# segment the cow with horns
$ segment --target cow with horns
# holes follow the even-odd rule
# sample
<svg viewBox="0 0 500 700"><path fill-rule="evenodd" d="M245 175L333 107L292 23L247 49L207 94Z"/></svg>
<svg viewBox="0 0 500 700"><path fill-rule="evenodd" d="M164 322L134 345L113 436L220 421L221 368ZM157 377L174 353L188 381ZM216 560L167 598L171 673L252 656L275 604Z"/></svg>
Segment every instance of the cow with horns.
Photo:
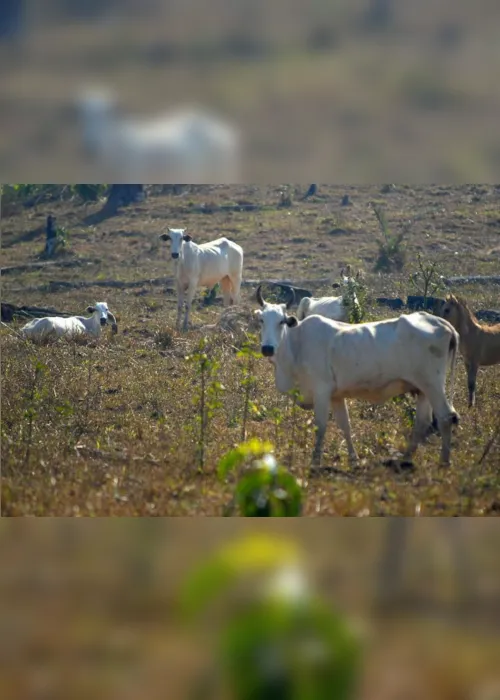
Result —
<svg viewBox="0 0 500 700"><path fill-rule="evenodd" d="M459 336L451 324L423 311L383 321L352 325L313 315L300 322L286 312L294 303L293 290L285 304L274 304L264 301L260 285L255 296L261 308L255 311L261 323L261 353L274 364L276 388L283 394L297 389L301 392L300 407L314 410L317 433L312 462L314 467L319 467L330 408L346 440L350 459L354 461L358 458L352 439L346 399L362 399L374 404L381 404L396 396L410 393L417 397L416 416L413 430L404 458L408 462L425 436L434 410L442 437L441 463L450 464L451 428L460 419L452 404L454 377ZM448 368L451 367L450 400L446 396L445 384Z"/></svg>

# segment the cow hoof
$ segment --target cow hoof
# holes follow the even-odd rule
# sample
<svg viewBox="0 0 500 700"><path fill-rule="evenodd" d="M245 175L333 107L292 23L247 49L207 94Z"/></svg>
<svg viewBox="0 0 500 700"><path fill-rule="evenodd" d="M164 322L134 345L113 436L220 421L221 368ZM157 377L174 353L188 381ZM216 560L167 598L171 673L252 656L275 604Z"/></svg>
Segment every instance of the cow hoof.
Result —
<svg viewBox="0 0 500 700"><path fill-rule="evenodd" d="M411 458L405 458L400 461L399 465L401 469L406 470L410 470L415 468L415 466Z"/></svg>
<svg viewBox="0 0 500 700"><path fill-rule="evenodd" d="M318 465L312 465L309 470L309 477L312 478L316 478L322 475L323 475L323 471L321 467Z"/></svg>

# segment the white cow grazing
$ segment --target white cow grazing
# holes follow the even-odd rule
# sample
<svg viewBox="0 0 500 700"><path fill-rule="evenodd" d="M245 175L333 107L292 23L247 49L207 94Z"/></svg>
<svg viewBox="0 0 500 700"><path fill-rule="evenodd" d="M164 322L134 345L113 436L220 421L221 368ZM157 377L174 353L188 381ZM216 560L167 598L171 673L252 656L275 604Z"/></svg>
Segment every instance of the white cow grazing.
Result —
<svg viewBox="0 0 500 700"><path fill-rule="evenodd" d="M430 424L433 410L437 418L442 438L441 461L449 464L451 443L451 425L458 422L458 415L452 405L456 359L459 337L452 325L423 311L388 320L351 325L313 315L300 322L293 316L287 316L286 311L293 302L293 296L286 305L265 303L259 285L257 299L262 309L255 310L261 321L261 353L274 364L277 390L284 393L297 388L304 398L298 405L307 409L314 409L317 434L312 463L319 467L330 406L336 421L346 439L350 458L354 460L358 458L351 437L350 421L345 399L350 398L360 399L375 403L382 403L393 397L408 393L417 394L416 418L413 431L404 459L410 459ZM445 390L446 376L450 364L452 369L450 389L451 399L447 399Z"/></svg>
<svg viewBox="0 0 500 700"><path fill-rule="evenodd" d="M238 303L242 278L243 262L243 249L236 243L226 238L221 238L202 244L195 244L190 235L186 234L184 229L175 229L169 228L168 232L158 236L163 241L171 240L171 254L173 259L177 261L176 270L176 282L178 299L177 310L177 328L179 328L184 302L186 303L183 330L187 331L191 307L197 288L202 287L212 288L219 282L222 289L224 306Z"/></svg>
<svg viewBox="0 0 500 700"><path fill-rule="evenodd" d="M69 338L87 334L96 337L100 336L102 328L111 320L113 332L117 333L117 328L116 319L110 311L106 302L98 302L95 307L91 306L87 307L87 312L93 314L88 318L82 316L66 317L48 317L38 318L26 324L20 331L22 336L35 342L42 342L46 340L55 339L64 336Z"/></svg>

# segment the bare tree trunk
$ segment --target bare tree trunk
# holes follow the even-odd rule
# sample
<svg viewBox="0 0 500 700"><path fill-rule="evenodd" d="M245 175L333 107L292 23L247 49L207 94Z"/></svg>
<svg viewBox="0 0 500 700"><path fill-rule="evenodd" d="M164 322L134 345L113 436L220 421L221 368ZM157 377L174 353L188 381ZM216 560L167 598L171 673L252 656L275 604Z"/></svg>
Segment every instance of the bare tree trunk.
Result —
<svg viewBox="0 0 500 700"><path fill-rule="evenodd" d="M55 224L56 220L54 216L48 215L46 223L46 238L45 257L52 257L55 251L57 239L57 232Z"/></svg>

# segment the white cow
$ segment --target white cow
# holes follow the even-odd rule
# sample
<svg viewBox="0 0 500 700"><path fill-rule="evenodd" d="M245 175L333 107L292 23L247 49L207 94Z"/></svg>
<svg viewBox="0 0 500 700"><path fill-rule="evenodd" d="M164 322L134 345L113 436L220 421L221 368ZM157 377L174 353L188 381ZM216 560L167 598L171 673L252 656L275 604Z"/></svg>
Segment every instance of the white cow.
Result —
<svg viewBox="0 0 500 700"><path fill-rule="evenodd" d="M261 353L274 364L277 390L283 393L298 389L304 398L298 403L302 408L314 409L317 432L312 465L319 466L330 407L347 443L350 459L357 460L357 454L352 441L350 423L346 402L347 398L363 399L373 403L382 403L393 397L408 393L416 394L417 402L414 428L404 459L409 460L424 437L434 410L442 437L441 462L450 463L451 425L458 423L458 415L452 405L456 359L459 337L452 325L423 311L388 320L351 325L313 315L300 322L293 316L288 316L286 310L293 302L293 294L287 304L272 304L264 302L259 285L257 299L262 309L255 310L261 321ZM450 389L451 399L447 399L445 390L446 376L450 364L452 369Z"/></svg>
<svg viewBox="0 0 500 700"><path fill-rule="evenodd" d="M305 297L301 299L297 309L297 319L300 321L311 315L318 315L338 321L349 322L349 306L346 302L343 296L327 296L325 297ZM350 267L341 271L342 283L345 286L354 281L350 274ZM355 290L352 293L352 301L355 307L360 310L359 302ZM356 280L359 279L360 273L356 274ZM336 283L335 287L341 286Z"/></svg>
<svg viewBox="0 0 500 700"><path fill-rule="evenodd" d="M88 318L82 316L66 317L48 317L38 318L26 324L20 331L22 336L35 342L42 342L46 340L55 339L64 336L69 338L87 334L96 337L100 336L102 328L111 320L113 332L117 332L116 318L110 311L106 302L98 302L95 307L91 306L87 307L87 312L93 314Z"/></svg>
<svg viewBox="0 0 500 700"><path fill-rule="evenodd" d="M159 238L164 241L171 240L171 257L177 261L176 270L176 282L178 299L177 308L177 320L176 325L179 329L184 302L187 303L182 330L187 331L191 307L197 288L202 287L213 288L218 282L222 288L224 307L238 303L242 278L243 262L243 248L227 238L221 238L202 244L196 244L189 235L185 233L185 229L175 229L169 228L168 233L161 234Z"/></svg>
<svg viewBox="0 0 500 700"><path fill-rule="evenodd" d="M147 118L122 117L115 98L111 90L93 89L81 93L76 101L81 121L83 144L88 154L96 159L113 176L129 182L133 181L142 182L157 178L164 182L175 180L195 183L212 182L234 182L240 177L240 135L237 129L205 110L179 109Z"/></svg>
<svg viewBox="0 0 500 700"><path fill-rule="evenodd" d="M335 320L345 322L349 321L349 315L348 308L344 305L342 296L332 297L303 297L300 302L297 309L297 319L300 321L311 315L318 315Z"/></svg>

